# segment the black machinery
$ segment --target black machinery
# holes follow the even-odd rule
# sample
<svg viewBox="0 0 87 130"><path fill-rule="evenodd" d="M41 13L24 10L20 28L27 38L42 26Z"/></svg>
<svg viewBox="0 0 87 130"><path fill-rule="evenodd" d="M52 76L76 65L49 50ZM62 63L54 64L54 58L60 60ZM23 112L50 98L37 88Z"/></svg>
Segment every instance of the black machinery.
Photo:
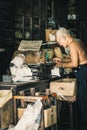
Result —
<svg viewBox="0 0 87 130"><path fill-rule="evenodd" d="M37 65L39 64L35 65L37 64L29 65L27 65L31 68L32 74L32 78L34 79L38 79L42 80L43 79L47 79L51 78L51 70L55 64L56 63L44 63L46 64L41 64Z"/></svg>

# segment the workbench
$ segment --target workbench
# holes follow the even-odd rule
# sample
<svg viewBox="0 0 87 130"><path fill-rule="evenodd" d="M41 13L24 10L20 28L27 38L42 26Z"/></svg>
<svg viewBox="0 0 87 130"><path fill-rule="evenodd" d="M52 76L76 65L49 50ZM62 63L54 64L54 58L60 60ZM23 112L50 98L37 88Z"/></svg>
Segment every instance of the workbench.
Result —
<svg viewBox="0 0 87 130"><path fill-rule="evenodd" d="M13 93L13 95L18 95L20 91L24 90L25 91L29 90L29 88L33 87L38 91L44 91L47 87L48 89L50 81L57 79L59 79L59 77L53 77L49 79L37 80L30 80L27 82L0 82L0 90L5 89L12 89Z"/></svg>

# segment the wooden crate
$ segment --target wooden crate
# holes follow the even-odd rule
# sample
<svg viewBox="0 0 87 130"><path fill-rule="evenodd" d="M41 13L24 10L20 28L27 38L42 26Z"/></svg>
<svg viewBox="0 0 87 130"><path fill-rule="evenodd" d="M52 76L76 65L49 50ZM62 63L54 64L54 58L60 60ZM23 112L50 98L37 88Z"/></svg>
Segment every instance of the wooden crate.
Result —
<svg viewBox="0 0 87 130"><path fill-rule="evenodd" d="M25 108L17 108L17 112L18 120L21 119L21 118L23 115Z"/></svg>
<svg viewBox="0 0 87 130"><path fill-rule="evenodd" d="M56 106L52 106L49 108L44 110L44 124L45 128L46 128L53 125L57 123L57 110Z"/></svg>
<svg viewBox="0 0 87 130"><path fill-rule="evenodd" d="M58 80L57 80L50 82L50 89L51 93L56 92L58 96L66 96L71 97L76 96L76 87L77 89L76 85L77 87L76 79L72 78L66 78Z"/></svg>
<svg viewBox="0 0 87 130"><path fill-rule="evenodd" d="M57 30L47 29L45 31L45 36L46 42L55 42L56 41L55 36Z"/></svg>
<svg viewBox="0 0 87 130"><path fill-rule="evenodd" d="M9 100L1 107L0 108L0 130L4 129L9 127L10 124L13 124L13 100L11 99Z"/></svg>
<svg viewBox="0 0 87 130"><path fill-rule="evenodd" d="M44 110L44 124L45 128L46 128L53 125L57 123L57 109L55 105L53 106L51 106L51 107ZM24 112L25 108L17 108L18 118L18 120L21 118Z"/></svg>
<svg viewBox="0 0 87 130"><path fill-rule="evenodd" d="M13 123L13 103L12 94L12 90L0 90L0 130L7 128L8 128L9 125Z"/></svg>

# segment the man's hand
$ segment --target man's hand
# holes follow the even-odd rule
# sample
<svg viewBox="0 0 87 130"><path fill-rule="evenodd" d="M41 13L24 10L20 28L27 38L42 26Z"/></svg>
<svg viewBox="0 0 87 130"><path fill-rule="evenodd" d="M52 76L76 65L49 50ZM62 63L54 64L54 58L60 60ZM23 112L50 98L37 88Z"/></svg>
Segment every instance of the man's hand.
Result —
<svg viewBox="0 0 87 130"><path fill-rule="evenodd" d="M57 57L58 58L53 58L54 63L56 63L56 66L59 67L63 67L62 59Z"/></svg>
<svg viewBox="0 0 87 130"><path fill-rule="evenodd" d="M53 60L55 63L58 62L62 62L62 59L59 57L55 57L57 58L53 58Z"/></svg>

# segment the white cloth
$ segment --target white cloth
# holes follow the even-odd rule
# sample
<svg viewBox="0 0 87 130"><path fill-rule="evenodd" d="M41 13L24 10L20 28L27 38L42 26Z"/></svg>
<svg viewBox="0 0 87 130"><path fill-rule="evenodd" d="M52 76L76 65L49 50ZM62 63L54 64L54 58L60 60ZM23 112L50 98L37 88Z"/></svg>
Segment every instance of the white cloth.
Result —
<svg viewBox="0 0 87 130"><path fill-rule="evenodd" d="M18 55L14 57L14 59L10 62L17 66L22 66L20 65L24 64L25 60L25 58L24 54L18 54Z"/></svg>
<svg viewBox="0 0 87 130"><path fill-rule="evenodd" d="M60 76L60 72L59 67L57 67L55 66L51 71L51 75L54 76Z"/></svg>
<svg viewBox="0 0 87 130"><path fill-rule="evenodd" d="M38 99L33 106L29 105L27 107L24 112L22 117L21 118L18 122L16 126L14 128L10 128L7 130L38 130L40 124L41 114L42 102Z"/></svg>
<svg viewBox="0 0 87 130"><path fill-rule="evenodd" d="M10 71L12 76L12 80L16 82L17 81L28 81L32 78L32 74L31 70L28 66L24 64L25 65L23 65L16 67L17 66L10 67Z"/></svg>
<svg viewBox="0 0 87 130"><path fill-rule="evenodd" d="M12 79L14 82L19 81L30 81L28 80L32 79L32 73L30 68L25 64L24 65L25 61L25 56L22 54L18 54L11 62L12 66L10 66L10 70L12 77Z"/></svg>

